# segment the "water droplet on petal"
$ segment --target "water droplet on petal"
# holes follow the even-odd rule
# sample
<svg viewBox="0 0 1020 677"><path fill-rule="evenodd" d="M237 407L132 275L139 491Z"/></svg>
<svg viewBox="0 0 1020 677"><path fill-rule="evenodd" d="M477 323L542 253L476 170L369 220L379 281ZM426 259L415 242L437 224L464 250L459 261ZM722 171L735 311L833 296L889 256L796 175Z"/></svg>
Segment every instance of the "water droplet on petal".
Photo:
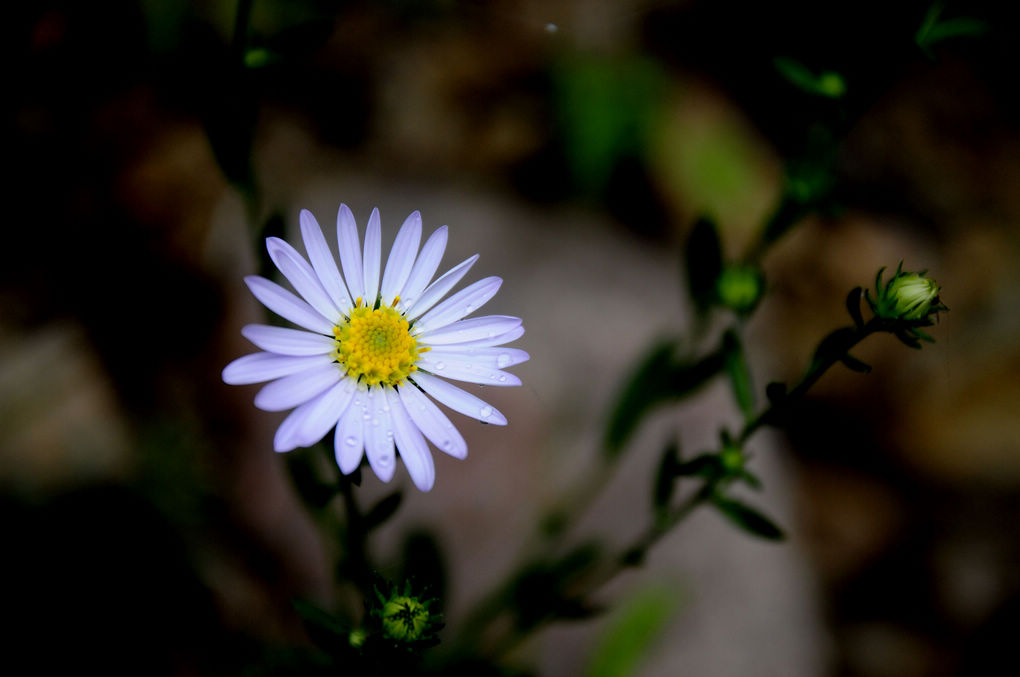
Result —
<svg viewBox="0 0 1020 677"><path fill-rule="evenodd" d="M501 353L497 358L497 366L501 368L505 367L509 365L511 361L510 355L506 353Z"/></svg>
<svg viewBox="0 0 1020 677"><path fill-rule="evenodd" d="M388 466L392 463L393 459L391 455L387 454L382 454L384 455L379 456L379 464L383 466Z"/></svg>
<svg viewBox="0 0 1020 677"><path fill-rule="evenodd" d="M493 413L493 408L489 406L483 406L480 411L480 415L482 418L486 418L490 417Z"/></svg>
<svg viewBox="0 0 1020 677"><path fill-rule="evenodd" d="M437 371L441 370L445 368L445 363L441 361L435 363L434 367Z"/></svg>
<svg viewBox="0 0 1020 677"><path fill-rule="evenodd" d="M506 382L507 380L507 376L505 375L500 375L498 379L499 382Z"/></svg>
<svg viewBox="0 0 1020 677"><path fill-rule="evenodd" d="M349 436L345 439L345 443L349 446L353 446L357 445L358 441L355 437L351 436Z"/></svg>
<svg viewBox="0 0 1020 677"><path fill-rule="evenodd" d="M451 439L447 439L442 442L441 446L443 450L448 451L453 450L453 443Z"/></svg>
<svg viewBox="0 0 1020 677"><path fill-rule="evenodd" d="M371 419L371 415L367 412L366 412L364 413L363 414L363 419L367 421Z"/></svg>

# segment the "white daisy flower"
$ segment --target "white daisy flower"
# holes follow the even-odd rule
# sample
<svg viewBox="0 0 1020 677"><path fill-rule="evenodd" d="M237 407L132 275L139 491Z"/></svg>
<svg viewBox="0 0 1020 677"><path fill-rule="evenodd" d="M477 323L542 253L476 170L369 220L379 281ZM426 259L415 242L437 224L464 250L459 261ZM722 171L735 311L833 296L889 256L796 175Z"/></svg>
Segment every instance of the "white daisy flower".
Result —
<svg viewBox="0 0 1020 677"><path fill-rule="evenodd" d="M356 470L365 454L374 473L386 483L393 477L397 450L417 488L428 492L435 481L434 465L425 438L452 457L465 458L468 446L454 425L432 400L485 423L506 425L506 418L491 405L443 379L496 386L520 385L520 379L502 369L530 359L524 350L500 347L524 334L521 318L493 315L464 319L494 296L503 281L498 277L487 277L439 302L464 276L479 257L474 255L431 282L447 244L447 226L437 229L418 251L422 232L421 217L417 210L408 216L395 239L385 267L381 272L381 229L378 208L370 215L362 254L356 222L348 206L341 204L336 222L342 277L317 221L307 209L300 212L300 229L310 263L285 241L271 237L266 242L271 259L301 297L258 275L244 278L250 290L263 305L302 329L283 328L257 324L244 327L241 333L262 351L233 360L223 371L224 382L237 385L271 381L256 394L255 406L268 411L294 409L275 432L274 447L279 453L314 444L335 427L334 443L337 463L345 475Z"/></svg>

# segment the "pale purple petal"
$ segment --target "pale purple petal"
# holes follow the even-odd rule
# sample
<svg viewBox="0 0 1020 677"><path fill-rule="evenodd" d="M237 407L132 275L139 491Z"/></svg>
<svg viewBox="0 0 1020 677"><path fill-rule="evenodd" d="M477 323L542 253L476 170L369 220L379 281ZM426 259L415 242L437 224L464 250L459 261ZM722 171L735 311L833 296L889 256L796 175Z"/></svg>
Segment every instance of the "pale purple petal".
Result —
<svg viewBox="0 0 1020 677"><path fill-rule="evenodd" d="M345 279L352 299L364 298L365 294L361 247L356 222L351 211L345 204L341 204L338 212L337 223L338 245L341 264L343 268L343 275Z"/></svg>
<svg viewBox="0 0 1020 677"><path fill-rule="evenodd" d="M435 471L433 459L423 436L408 414L398 393L393 388L385 388L386 398L389 404L393 433L398 450L410 477L419 490L426 492L432 488L435 478Z"/></svg>
<svg viewBox="0 0 1020 677"><path fill-rule="evenodd" d="M479 347L500 346L504 344L509 343L521 337L525 333L524 326L519 326L504 333L481 339L470 341L465 341L449 344L441 344L443 348L460 348ZM451 327L459 323L454 323Z"/></svg>
<svg viewBox="0 0 1020 677"><path fill-rule="evenodd" d="M374 304L377 298L379 289L379 280L381 265L381 223L378 209L374 208L369 218L365 236L363 264L364 268L364 276L365 302L370 307Z"/></svg>
<svg viewBox="0 0 1020 677"><path fill-rule="evenodd" d="M381 296L383 305L391 305L395 297L399 296L414 264L421 238L421 215L417 210L407 217L395 239L382 277Z"/></svg>
<svg viewBox="0 0 1020 677"><path fill-rule="evenodd" d="M332 427L337 424L338 419L346 410L352 399L357 383L352 379L346 377L301 407L309 407L309 412L303 419L298 427L296 434L297 440L300 446L310 446L321 440Z"/></svg>
<svg viewBox="0 0 1020 677"><path fill-rule="evenodd" d="M321 229L317 221L309 210L301 210L299 220L302 236L311 264L322 286L340 311L345 312L351 307L352 303L346 287Z"/></svg>
<svg viewBox="0 0 1020 677"><path fill-rule="evenodd" d="M278 315L295 324L310 330L323 334L331 334L334 324L327 320L304 301L274 282L258 276L249 276L244 278L245 282L255 297L264 305Z"/></svg>
<svg viewBox="0 0 1020 677"><path fill-rule="evenodd" d="M412 420L429 440L440 450L460 460L467 456L467 444L454 425L442 411L424 394L411 383L397 388L399 394Z"/></svg>
<svg viewBox="0 0 1020 677"><path fill-rule="evenodd" d="M506 418L495 408L471 394L441 379L426 373L417 372L410 378L416 383L429 395L446 406L465 415L483 422L498 425L506 425Z"/></svg>
<svg viewBox="0 0 1020 677"><path fill-rule="evenodd" d="M364 454L364 409L366 393L356 389L352 402L340 418L336 429L334 443L337 462L339 467L344 474L350 474L359 467Z"/></svg>
<svg viewBox="0 0 1020 677"><path fill-rule="evenodd" d="M317 311L327 320L336 323L340 317L340 310L325 291L315 272L305 259L289 244L279 238L271 237L266 239L266 245L271 258L279 269L300 295Z"/></svg>
<svg viewBox="0 0 1020 677"><path fill-rule="evenodd" d="M264 382L325 365L332 364L333 360L331 356L298 357L282 355L266 352L260 352L241 357L233 361L224 368L222 375L224 382L231 385L241 385Z"/></svg>
<svg viewBox="0 0 1020 677"><path fill-rule="evenodd" d="M274 438L274 450L277 452L287 452L293 450L300 445L298 438L298 431L310 412L310 408L303 406L297 408L288 415L277 429Z"/></svg>
<svg viewBox="0 0 1020 677"><path fill-rule="evenodd" d="M343 374L340 367L334 364L328 364L323 366L281 378L266 385L256 395L254 401L256 407L267 411L281 411L303 404L340 380Z"/></svg>
<svg viewBox="0 0 1020 677"><path fill-rule="evenodd" d="M364 422L365 448L369 463L376 475L384 482L391 481L395 468L395 457L392 425L390 417L390 408L382 387L377 386L368 388L363 410Z"/></svg>
<svg viewBox="0 0 1020 677"><path fill-rule="evenodd" d="M441 355L435 356L430 352L423 354L419 360L418 367L435 375L455 380L494 386L514 386L521 385L520 379L515 375L493 368L485 366L481 361L477 362L469 359L445 358Z"/></svg>
<svg viewBox="0 0 1020 677"><path fill-rule="evenodd" d="M462 318L482 306L496 294L502 283L502 278L492 276L479 281L458 292L432 309L417 321L415 325L418 331L422 333L445 326Z"/></svg>
<svg viewBox="0 0 1020 677"><path fill-rule="evenodd" d="M518 349L499 347L466 347L459 345L453 345L434 348L426 354L432 362L439 360L468 362L488 368L504 369L527 361L530 357L526 351Z"/></svg>
<svg viewBox="0 0 1020 677"><path fill-rule="evenodd" d="M480 256L476 254L462 262L447 272L426 288L418 298L408 308L405 316L409 319L414 319L427 311L434 305L459 282Z"/></svg>
<svg viewBox="0 0 1020 677"><path fill-rule="evenodd" d="M522 323L520 318L508 316L493 315L461 320L433 330L418 335L419 342L429 345L442 345L481 340L494 340L499 336L518 328Z"/></svg>
<svg viewBox="0 0 1020 677"><path fill-rule="evenodd" d="M422 248L401 293L402 307L408 310L424 290L439 266L447 244L448 230L446 226L442 226L431 235Z"/></svg>
<svg viewBox="0 0 1020 677"><path fill-rule="evenodd" d="M266 351L283 355L297 356L322 355L332 352L336 346L333 338L302 330L277 327L257 324L242 327L241 333L259 348Z"/></svg>

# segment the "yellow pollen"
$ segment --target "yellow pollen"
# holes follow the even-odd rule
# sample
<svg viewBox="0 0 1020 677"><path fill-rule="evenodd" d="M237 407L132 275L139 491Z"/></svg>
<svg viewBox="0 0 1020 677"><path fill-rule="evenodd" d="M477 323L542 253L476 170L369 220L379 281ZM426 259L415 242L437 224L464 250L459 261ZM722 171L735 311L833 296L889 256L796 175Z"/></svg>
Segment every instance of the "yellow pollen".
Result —
<svg viewBox="0 0 1020 677"><path fill-rule="evenodd" d="M366 385L398 385L417 369L415 364L423 348L419 348L416 339L410 334L408 321L392 307L384 306L374 309L362 306L360 297L350 312L350 318L336 325L333 330L336 340L335 359L346 368L348 374Z"/></svg>

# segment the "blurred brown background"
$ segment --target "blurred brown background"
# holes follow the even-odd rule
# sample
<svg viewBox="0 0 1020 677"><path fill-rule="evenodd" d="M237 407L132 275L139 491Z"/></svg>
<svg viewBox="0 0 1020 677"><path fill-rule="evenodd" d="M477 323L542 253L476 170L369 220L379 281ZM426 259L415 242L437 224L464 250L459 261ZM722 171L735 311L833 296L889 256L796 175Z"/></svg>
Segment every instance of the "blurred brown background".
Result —
<svg viewBox="0 0 1020 677"><path fill-rule="evenodd" d="M868 377L837 369L820 381L791 430L754 437L755 466L767 481L761 501L787 526L791 540L779 546L752 541L712 515L699 515L663 542L646 568L607 589L607 602L652 582L676 591L682 609L641 670L644 675L965 675L1019 667L1011 642L1020 626L1020 312L1020 142L1016 14L995 3L946 3L944 17L977 19L981 30L939 42L926 55L914 39L932 3L802 3L549 1L207 2L12 3L7 12L4 142L9 169L0 319L0 476L7 613L20 630L10 648L44 668L100 662L112 673L240 674L272 648L307 643L289 600L297 595L329 604L331 546L295 495L286 459L271 452L277 417L253 409L254 387L227 388L218 375L227 361L252 350L237 330L264 316L240 280L260 267L265 234L294 234L299 209L310 208L329 232L339 202L349 203L362 226L373 205L382 211L385 247L408 212L420 208L427 228L451 226L445 267L479 251L475 276L502 275L506 284L488 309L525 318L523 388L486 394L512 420L505 430L457 420L472 449L464 463L437 457L437 488L407 497L400 517L375 542L384 561L411 528L432 529L446 550L452 582L449 625L517 559L543 509L595 454L618 385L653 339L687 330L690 310L679 265L682 243L696 216L717 218L728 256L738 257L779 198L789 158L803 157L816 128L838 135L835 190L840 210L807 218L765 257L769 295L747 328L757 384L797 378L818 338L845 321L844 294L884 265L930 270L951 310L932 331L939 342L917 353L881 336L857 350L876 369ZM718 424L738 420L724 387L715 383L694 404L659 414L638 436L618 478L579 529L619 543L642 523L656 445L675 427L689 451L713 445ZM557 626L519 649L514 660L549 675L580 673L604 621ZM776 56L842 74L848 93L838 101L805 94L778 75ZM365 496L386 492L369 476Z"/></svg>

